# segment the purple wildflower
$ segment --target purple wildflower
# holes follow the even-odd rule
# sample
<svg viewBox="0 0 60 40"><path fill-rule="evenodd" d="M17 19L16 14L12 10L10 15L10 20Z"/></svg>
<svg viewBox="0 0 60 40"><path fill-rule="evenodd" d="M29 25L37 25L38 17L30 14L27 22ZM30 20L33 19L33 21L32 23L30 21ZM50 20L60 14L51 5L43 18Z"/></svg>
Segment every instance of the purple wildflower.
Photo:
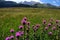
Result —
<svg viewBox="0 0 60 40"><path fill-rule="evenodd" d="M56 23L60 22L58 21L60 20L56 20Z"/></svg>
<svg viewBox="0 0 60 40"><path fill-rule="evenodd" d="M26 21L28 19L25 17L22 19Z"/></svg>
<svg viewBox="0 0 60 40"><path fill-rule="evenodd" d="M43 20L43 24L46 24L46 20Z"/></svg>
<svg viewBox="0 0 60 40"><path fill-rule="evenodd" d="M19 25L19 29L22 29L23 28L22 24L20 27Z"/></svg>
<svg viewBox="0 0 60 40"><path fill-rule="evenodd" d="M20 33L18 32L16 32L16 37L19 38L20 37Z"/></svg>
<svg viewBox="0 0 60 40"><path fill-rule="evenodd" d="M55 25L53 28L52 26L52 30L56 30L56 29Z"/></svg>
<svg viewBox="0 0 60 40"><path fill-rule="evenodd" d="M40 26L40 24L35 24L37 25L33 27L34 33L37 29L38 31L38 29Z"/></svg>
<svg viewBox="0 0 60 40"><path fill-rule="evenodd" d="M33 27L34 33L36 31L36 27Z"/></svg>
<svg viewBox="0 0 60 40"><path fill-rule="evenodd" d="M24 26L26 24L26 20L22 20L21 22Z"/></svg>
<svg viewBox="0 0 60 40"><path fill-rule="evenodd" d="M36 27L40 27L40 24L36 24Z"/></svg>
<svg viewBox="0 0 60 40"><path fill-rule="evenodd" d="M12 35L11 34L10 39L14 39L14 36Z"/></svg>
<svg viewBox="0 0 60 40"><path fill-rule="evenodd" d="M25 34L24 33L24 31L21 31L21 35Z"/></svg>
<svg viewBox="0 0 60 40"><path fill-rule="evenodd" d="M27 22L28 27L30 24L30 22Z"/></svg>
<svg viewBox="0 0 60 40"><path fill-rule="evenodd" d="M33 28L34 32L36 32L37 31L39 27L34 26L36 27Z"/></svg>
<svg viewBox="0 0 60 40"><path fill-rule="evenodd" d="M14 29L11 29L10 32L13 33L14 31Z"/></svg>
<svg viewBox="0 0 60 40"><path fill-rule="evenodd" d="M21 37L24 33L24 31L19 31Z"/></svg>
<svg viewBox="0 0 60 40"><path fill-rule="evenodd" d="M10 37L6 37L6 39L4 40L10 40Z"/></svg>
<svg viewBox="0 0 60 40"><path fill-rule="evenodd" d="M48 30L48 27L45 27L45 30Z"/></svg>
<svg viewBox="0 0 60 40"><path fill-rule="evenodd" d="M49 23L48 26L51 26L51 23Z"/></svg>
<svg viewBox="0 0 60 40"><path fill-rule="evenodd" d="M52 32L49 32L48 35L52 35Z"/></svg>

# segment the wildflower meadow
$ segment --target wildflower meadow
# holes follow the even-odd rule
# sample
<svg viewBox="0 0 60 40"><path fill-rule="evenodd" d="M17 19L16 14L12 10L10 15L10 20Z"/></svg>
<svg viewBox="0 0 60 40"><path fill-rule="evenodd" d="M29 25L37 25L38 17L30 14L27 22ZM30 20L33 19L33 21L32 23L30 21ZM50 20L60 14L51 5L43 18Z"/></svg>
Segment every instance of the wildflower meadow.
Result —
<svg viewBox="0 0 60 40"><path fill-rule="evenodd" d="M9 8L11 9L7 8L9 9L6 8L4 9L0 9L0 40L60 40L60 17L59 19L60 15L60 13L59 15L60 11L57 9L58 10L54 9L46 9L40 8L42 9L34 8ZM5 13L5 14L4 15L4 13Z"/></svg>
<svg viewBox="0 0 60 40"><path fill-rule="evenodd" d="M17 32L14 32L14 29L10 29L10 32L11 34L5 38L5 40L60 40L58 39L58 32L60 31L58 29L59 29L60 25L59 25L59 22L60 20L56 20L55 23L53 23L54 21L52 18L48 21L48 24L47 21L45 19L42 21L42 24L35 24L35 25L30 26L30 22L26 20L28 20L28 18L25 17L21 20L21 25L18 26L18 31ZM30 33L31 33L31 30L30 29L32 29L33 32L32 32L32 36L31 36L32 38L30 38L30 35L31 35ZM32 27L32 28L29 27ZM32 39L33 38L33 39Z"/></svg>

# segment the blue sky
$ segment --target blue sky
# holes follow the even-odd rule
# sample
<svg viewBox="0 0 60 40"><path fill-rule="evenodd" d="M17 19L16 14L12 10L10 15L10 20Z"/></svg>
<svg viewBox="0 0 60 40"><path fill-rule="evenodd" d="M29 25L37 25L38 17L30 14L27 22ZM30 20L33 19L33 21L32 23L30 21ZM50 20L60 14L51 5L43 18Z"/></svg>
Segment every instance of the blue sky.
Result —
<svg viewBox="0 0 60 40"><path fill-rule="evenodd" d="M5 0L8 1L14 1L18 3L22 1L22 2L25 1L29 1L27 2L31 1L34 1L42 3L49 3L55 5L60 6L60 0Z"/></svg>
<svg viewBox="0 0 60 40"><path fill-rule="evenodd" d="M55 5L60 6L60 0L40 0L41 2L48 3Z"/></svg>

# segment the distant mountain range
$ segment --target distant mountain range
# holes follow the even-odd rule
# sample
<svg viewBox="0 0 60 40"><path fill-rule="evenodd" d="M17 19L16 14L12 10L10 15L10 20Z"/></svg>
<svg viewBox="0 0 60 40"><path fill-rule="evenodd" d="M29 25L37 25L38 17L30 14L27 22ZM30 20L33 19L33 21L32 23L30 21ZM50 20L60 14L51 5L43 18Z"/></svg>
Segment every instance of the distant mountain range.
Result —
<svg viewBox="0 0 60 40"><path fill-rule="evenodd" d="M11 1L0 1L0 8L3 7L30 7L43 8L60 8L60 6L56 6L48 3L46 4L42 4L38 2L33 1L29 2L26 1L18 3Z"/></svg>
<svg viewBox="0 0 60 40"><path fill-rule="evenodd" d="M25 1L23 2L19 2L23 4L33 5L37 3L38 3L40 2L31 1L29 2Z"/></svg>

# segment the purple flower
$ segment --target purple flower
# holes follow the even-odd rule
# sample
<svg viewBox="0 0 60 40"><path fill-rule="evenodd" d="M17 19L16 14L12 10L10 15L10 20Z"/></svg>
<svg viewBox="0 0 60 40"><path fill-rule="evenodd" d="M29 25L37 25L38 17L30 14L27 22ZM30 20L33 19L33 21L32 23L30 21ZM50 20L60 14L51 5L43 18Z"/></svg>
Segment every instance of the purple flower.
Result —
<svg viewBox="0 0 60 40"><path fill-rule="evenodd" d="M33 27L34 33L36 31L36 27Z"/></svg>
<svg viewBox="0 0 60 40"><path fill-rule="evenodd" d="M19 31L21 37L24 33L24 31Z"/></svg>
<svg viewBox="0 0 60 40"><path fill-rule="evenodd" d="M46 24L46 20L43 20L43 24Z"/></svg>
<svg viewBox="0 0 60 40"><path fill-rule="evenodd" d="M14 36L12 35L11 34L10 39L14 39Z"/></svg>
<svg viewBox="0 0 60 40"><path fill-rule="evenodd" d="M56 30L56 29L55 25L53 28L52 26L52 30Z"/></svg>
<svg viewBox="0 0 60 40"><path fill-rule="evenodd" d="M37 31L39 27L34 26L36 27L33 28L34 32L36 32Z"/></svg>
<svg viewBox="0 0 60 40"><path fill-rule="evenodd" d="M22 36L24 33L24 31L22 31L21 34Z"/></svg>
<svg viewBox="0 0 60 40"><path fill-rule="evenodd" d="M60 22L58 21L60 20L56 20L56 23Z"/></svg>
<svg viewBox="0 0 60 40"><path fill-rule="evenodd" d="M22 20L21 22L24 26L26 24L26 20Z"/></svg>
<svg viewBox="0 0 60 40"><path fill-rule="evenodd" d="M52 35L52 32L49 32L48 35Z"/></svg>
<svg viewBox="0 0 60 40"><path fill-rule="evenodd" d="M37 25L33 27L34 32L37 31L40 26L40 24L35 24Z"/></svg>
<svg viewBox="0 0 60 40"><path fill-rule="evenodd" d="M22 24L20 27L19 25L19 29L22 29L23 28Z"/></svg>
<svg viewBox="0 0 60 40"><path fill-rule="evenodd" d="M30 24L30 22L27 22L28 27Z"/></svg>
<svg viewBox="0 0 60 40"><path fill-rule="evenodd" d="M28 19L25 17L22 19L26 21Z"/></svg>
<svg viewBox="0 0 60 40"><path fill-rule="evenodd" d="M6 37L6 39L4 40L10 40L10 37Z"/></svg>
<svg viewBox="0 0 60 40"><path fill-rule="evenodd" d="M40 27L40 24L36 24L36 27Z"/></svg>
<svg viewBox="0 0 60 40"><path fill-rule="evenodd" d="M48 27L45 27L45 30L48 30Z"/></svg>
<svg viewBox="0 0 60 40"><path fill-rule="evenodd" d="M24 33L24 31L18 31L20 32L16 32L16 36L17 38L21 37Z"/></svg>
<svg viewBox="0 0 60 40"><path fill-rule="evenodd" d="M20 33L18 32L16 32L16 37L19 38L20 37Z"/></svg>
<svg viewBox="0 0 60 40"><path fill-rule="evenodd" d="M10 32L13 33L14 31L14 29L11 29Z"/></svg>
<svg viewBox="0 0 60 40"><path fill-rule="evenodd" d="M51 23L49 23L48 26L51 26Z"/></svg>

